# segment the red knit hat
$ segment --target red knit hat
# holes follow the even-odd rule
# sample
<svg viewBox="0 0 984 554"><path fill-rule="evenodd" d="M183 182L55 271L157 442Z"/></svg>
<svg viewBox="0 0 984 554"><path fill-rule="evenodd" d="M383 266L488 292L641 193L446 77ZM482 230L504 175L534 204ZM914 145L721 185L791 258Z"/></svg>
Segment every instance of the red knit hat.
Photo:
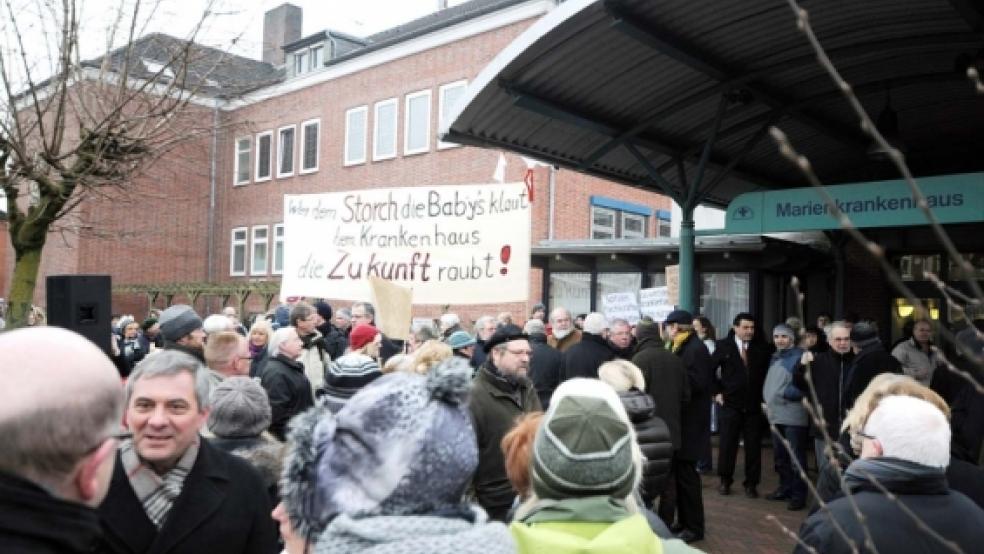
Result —
<svg viewBox="0 0 984 554"><path fill-rule="evenodd" d="M357 350L374 340L375 336L379 333L378 329L372 325L366 324L360 324L353 328L350 334L349 339L350 348L353 350Z"/></svg>

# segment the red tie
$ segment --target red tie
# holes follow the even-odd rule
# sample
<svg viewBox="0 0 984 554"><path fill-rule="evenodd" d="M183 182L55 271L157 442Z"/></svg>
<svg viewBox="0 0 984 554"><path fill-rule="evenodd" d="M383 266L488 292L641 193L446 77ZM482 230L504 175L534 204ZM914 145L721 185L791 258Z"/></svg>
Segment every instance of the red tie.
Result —
<svg viewBox="0 0 984 554"><path fill-rule="evenodd" d="M742 345L740 351L740 355L743 362L746 366L747 368L748 362L747 346L746 343L742 342Z"/></svg>

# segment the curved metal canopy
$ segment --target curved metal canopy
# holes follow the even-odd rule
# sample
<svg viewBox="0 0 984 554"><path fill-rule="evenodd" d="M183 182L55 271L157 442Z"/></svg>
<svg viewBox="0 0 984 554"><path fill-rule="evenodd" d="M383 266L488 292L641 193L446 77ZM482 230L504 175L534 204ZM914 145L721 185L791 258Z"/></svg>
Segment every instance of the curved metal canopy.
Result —
<svg viewBox="0 0 984 554"><path fill-rule="evenodd" d="M443 131L446 140L513 151L596 176L666 193L678 199L724 206L739 193L762 189L805 186L799 171L779 155L766 130L772 123L783 129L798 150L809 157L820 178L829 184L899 177L891 166L869 155L870 139L860 131L858 119L817 61L785 0L568 0L532 25L487 66L469 87L462 109ZM873 118L897 116L898 138L916 175L984 170L984 97L977 95L964 73L968 62L984 67L984 3L972 0L804 0L818 38ZM707 146L707 164L698 163Z"/></svg>

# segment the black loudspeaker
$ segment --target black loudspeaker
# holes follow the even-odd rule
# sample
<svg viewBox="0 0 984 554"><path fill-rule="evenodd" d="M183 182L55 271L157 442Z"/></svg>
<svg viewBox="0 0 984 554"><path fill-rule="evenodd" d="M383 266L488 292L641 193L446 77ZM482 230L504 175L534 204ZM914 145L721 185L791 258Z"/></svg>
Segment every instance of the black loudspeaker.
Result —
<svg viewBox="0 0 984 554"><path fill-rule="evenodd" d="M48 324L68 329L85 337L94 343L109 356L111 352L112 331L111 326L111 278L107 275L56 275L47 277L46 286Z"/></svg>

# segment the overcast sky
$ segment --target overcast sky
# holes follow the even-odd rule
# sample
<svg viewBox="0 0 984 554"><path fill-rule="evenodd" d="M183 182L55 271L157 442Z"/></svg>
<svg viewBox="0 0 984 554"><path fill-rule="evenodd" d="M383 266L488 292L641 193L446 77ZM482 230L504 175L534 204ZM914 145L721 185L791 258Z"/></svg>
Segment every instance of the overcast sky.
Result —
<svg viewBox="0 0 984 554"><path fill-rule="evenodd" d="M82 59L97 57L106 51L106 39L122 4L129 14L139 3L138 34L161 32L180 37L188 37L208 6L210 0L76 0L80 10ZM292 0L292 4L303 8L303 36L325 29L332 29L359 36L366 36L428 14L437 9L438 0ZM263 16L266 11L285 3L280 0L213 0L213 12L196 38L197 42L231 51L241 55L259 59ZM32 58L46 58L48 50L44 36L52 36L56 26L53 14L46 6L53 5L60 10L60 0L0 0L0 32L7 51L13 43L8 6L21 29L27 51ZM448 0L449 7L459 4L465 0ZM125 30L117 33L119 37L125 37ZM125 28L130 23L123 20L122 24Z"/></svg>

